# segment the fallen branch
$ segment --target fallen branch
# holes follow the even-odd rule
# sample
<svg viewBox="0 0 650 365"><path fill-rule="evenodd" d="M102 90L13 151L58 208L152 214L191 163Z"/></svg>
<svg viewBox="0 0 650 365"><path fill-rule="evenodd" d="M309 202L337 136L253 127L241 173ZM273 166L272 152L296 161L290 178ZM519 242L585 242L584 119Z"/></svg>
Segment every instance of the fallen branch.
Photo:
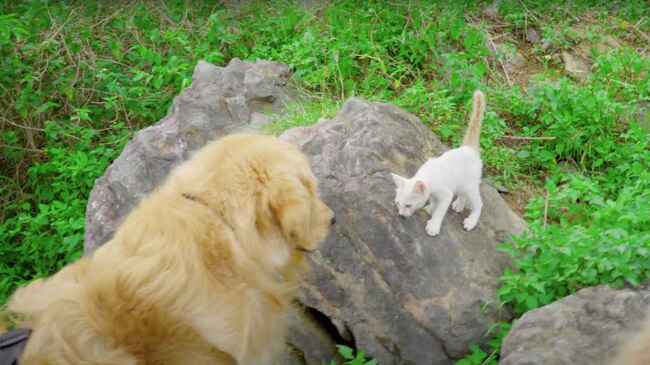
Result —
<svg viewBox="0 0 650 365"><path fill-rule="evenodd" d="M515 136L504 136L501 138L516 140L554 140L557 138L555 137L546 137L542 136L538 137Z"/></svg>
<svg viewBox="0 0 650 365"><path fill-rule="evenodd" d="M42 150L34 148L28 148L16 146L12 146L8 145L0 144L0 148L6 148L11 149L24 151L31 152L40 153L44 154L46 152Z"/></svg>

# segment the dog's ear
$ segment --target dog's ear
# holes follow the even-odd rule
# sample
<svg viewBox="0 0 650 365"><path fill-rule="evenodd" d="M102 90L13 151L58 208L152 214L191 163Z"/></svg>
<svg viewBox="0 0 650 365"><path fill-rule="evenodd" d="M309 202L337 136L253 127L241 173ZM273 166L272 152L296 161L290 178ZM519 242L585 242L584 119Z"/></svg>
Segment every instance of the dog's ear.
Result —
<svg viewBox="0 0 650 365"><path fill-rule="evenodd" d="M305 248L310 246L311 237L310 233L312 221L312 199L309 191L310 181L311 180L297 176L282 182L282 186L277 186L274 192L269 199L269 207L286 240L295 247L300 247Z"/></svg>

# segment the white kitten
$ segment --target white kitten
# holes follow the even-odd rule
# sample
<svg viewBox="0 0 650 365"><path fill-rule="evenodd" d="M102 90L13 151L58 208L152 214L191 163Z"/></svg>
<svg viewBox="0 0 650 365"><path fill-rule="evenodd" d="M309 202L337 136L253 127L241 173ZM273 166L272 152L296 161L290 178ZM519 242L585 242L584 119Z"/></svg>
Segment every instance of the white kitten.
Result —
<svg viewBox="0 0 650 365"><path fill-rule="evenodd" d="M469 124L461 147L447 151L437 158L432 158L423 164L412 179L405 178L392 173L396 188L396 203L400 216L409 217L418 209L422 208L429 201L430 205L425 208L431 215L431 219L427 222L426 230L429 235L434 236L440 232L441 223L454 196L458 196L451 206L455 211L461 213L465 207L466 203L470 204L471 213L464 221L464 228L469 231L476 226L482 209L482 202L479 189L482 171L482 162L480 156L480 146L479 142L480 130L486 103L484 94L478 90L473 95L473 107Z"/></svg>

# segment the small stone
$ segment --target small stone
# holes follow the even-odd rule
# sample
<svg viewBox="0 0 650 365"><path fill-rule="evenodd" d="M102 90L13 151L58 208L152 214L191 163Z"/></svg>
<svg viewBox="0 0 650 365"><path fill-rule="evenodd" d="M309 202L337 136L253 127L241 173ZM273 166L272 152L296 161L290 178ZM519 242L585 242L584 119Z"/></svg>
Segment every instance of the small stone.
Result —
<svg viewBox="0 0 650 365"><path fill-rule="evenodd" d="M565 71L577 79L581 81L586 80L590 72L590 68L587 62L582 58L566 51L563 51L561 54L563 62L565 63Z"/></svg>
<svg viewBox="0 0 650 365"><path fill-rule="evenodd" d="M621 46L620 42L614 37L610 35L607 35L602 38L600 42L596 44L595 48L599 53L604 54L616 49L619 49Z"/></svg>
<svg viewBox="0 0 650 365"><path fill-rule="evenodd" d="M499 13L498 8L499 8L500 0L495 0L495 1L483 10L484 15L490 18L495 19L499 17Z"/></svg>
<svg viewBox="0 0 650 365"><path fill-rule="evenodd" d="M529 43L534 44L538 43L542 40L538 32L535 28L529 27L526 32L526 39Z"/></svg>

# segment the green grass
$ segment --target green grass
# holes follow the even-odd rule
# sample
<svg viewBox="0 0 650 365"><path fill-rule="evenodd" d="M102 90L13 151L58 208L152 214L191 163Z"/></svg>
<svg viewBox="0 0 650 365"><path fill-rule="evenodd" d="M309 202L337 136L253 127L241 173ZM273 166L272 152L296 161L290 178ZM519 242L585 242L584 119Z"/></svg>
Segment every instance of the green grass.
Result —
<svg viewBox="0 0 650 365"><path fill-rule="evenodd" d="M306 8L286 1L258 2L230 10L206 1L187 3L177 0L126 3L91 1L47 2L34 0L0 3L0 231L0 304L20 284L52 273L81 254L85 204L92 185L118 153L133 132L162 118L174 96L190 83L192 70L199 58L223 66L231 59L269 59L291 65L295 83L306 95L268 128L271 134L333 116L346 98L354 96L396 104L415 114L446 143L458 144L467 119L471 94L479 86L487 93L489 107L481 141L488 176L530 202L523 208L531 231L500 247L513 256L516 269L503 274L499 297L518 315L591 285L636 286L650 277L650 157L647 122L640 119L644 105L650 105L650 64L646 39L650 31L650 5L644 1L610 2L606 1L544 2L502 0L497 21L482 14L487 2L364 1L340 0L323 7ZM485 45L491 40L507 44L525 57L529 82L521 82L517 74L507 75ZM490 342L472 348L460 365L495 364L509 324L496 324ZM592 62L591 76L581 83L564 73L560 52L583 49ZM547 43L527 44L524 37L528 28L535 27ZM600 45L608 37L616 38L622 47L605 53ZM351 351L348 363L365 363L360 359Z"/></svg>

